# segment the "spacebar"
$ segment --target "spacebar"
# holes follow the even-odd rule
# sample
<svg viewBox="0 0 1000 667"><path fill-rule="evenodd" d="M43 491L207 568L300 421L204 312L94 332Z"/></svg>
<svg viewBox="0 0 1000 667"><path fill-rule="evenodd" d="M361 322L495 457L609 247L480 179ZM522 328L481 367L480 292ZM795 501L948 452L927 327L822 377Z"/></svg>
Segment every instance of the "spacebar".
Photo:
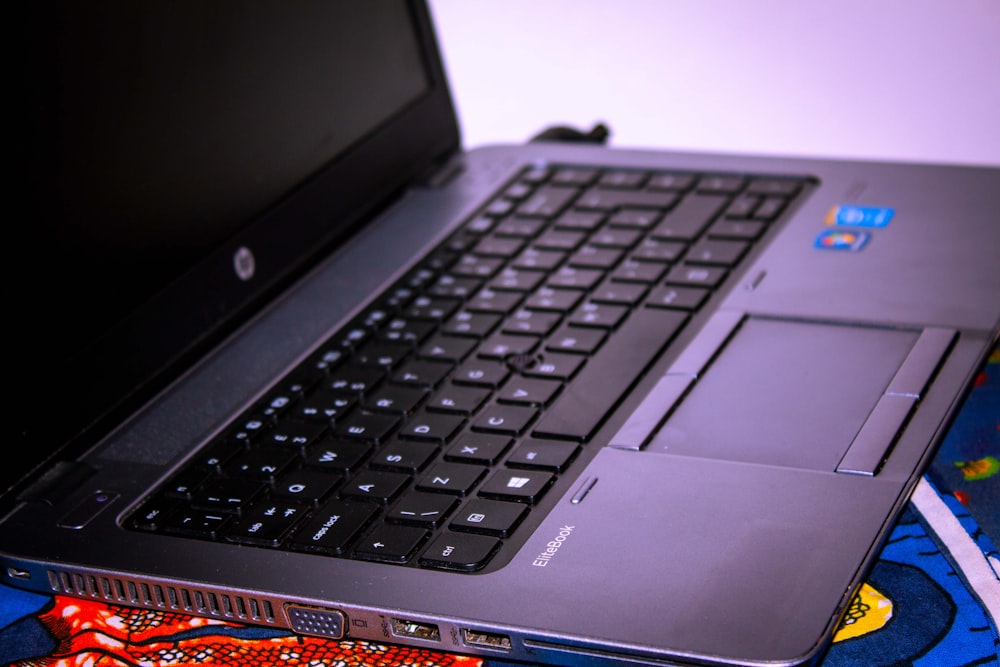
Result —
<svg viewBox="0 0 1000 667"><path fill-rule="evenodd" d="M619 330L613 333L605 345L592 357L540 421L533 432L535 436L564 439L586 440L591 437L610 411L615 407L644 371L686 322L687 315L680 311L645 308L633 313Z"/></svg>

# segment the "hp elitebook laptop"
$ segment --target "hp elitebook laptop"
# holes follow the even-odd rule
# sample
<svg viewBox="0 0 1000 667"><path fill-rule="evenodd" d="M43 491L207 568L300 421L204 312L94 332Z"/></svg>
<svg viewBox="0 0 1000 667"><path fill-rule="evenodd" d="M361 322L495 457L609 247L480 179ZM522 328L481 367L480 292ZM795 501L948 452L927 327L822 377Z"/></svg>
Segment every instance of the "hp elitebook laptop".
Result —
<svg viewBox="0 0 1000 667"><path fill-rule="evenodd" d="M23 57L29 150L21 168L29 212L11 217L15 273L9 282L14 432L4 469L0 553L4 583L25 589L250 623L336 638L370 639L537 664L796 665L820 661L845 610L1000 332L1000 169L618 150L545 141L464 151L426 6L401 0L372 3L151 3L32 5Z"/></svg>

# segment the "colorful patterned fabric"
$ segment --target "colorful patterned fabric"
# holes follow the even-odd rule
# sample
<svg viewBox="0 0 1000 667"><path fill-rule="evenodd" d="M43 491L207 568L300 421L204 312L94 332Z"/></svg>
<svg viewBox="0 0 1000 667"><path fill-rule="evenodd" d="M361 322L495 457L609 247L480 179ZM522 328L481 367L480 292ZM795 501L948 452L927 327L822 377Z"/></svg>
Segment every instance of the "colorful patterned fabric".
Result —
<svg viewBox="0 0 1000 667"><path fill-rule="evenodd" d="M978 379L960 415L887 542L865 586L859 591L822 665L826 667L864 666L963 667L990 665L999 667L1000 567L1000 467L1000 350L996 351ZM298 636L282 631L157 611L140 610L61 596L36 595L0 585L0 663L20 667L215 665L337 665L345 667L441 666L498 667L505 663L362 641L334 641Z"/></svg>

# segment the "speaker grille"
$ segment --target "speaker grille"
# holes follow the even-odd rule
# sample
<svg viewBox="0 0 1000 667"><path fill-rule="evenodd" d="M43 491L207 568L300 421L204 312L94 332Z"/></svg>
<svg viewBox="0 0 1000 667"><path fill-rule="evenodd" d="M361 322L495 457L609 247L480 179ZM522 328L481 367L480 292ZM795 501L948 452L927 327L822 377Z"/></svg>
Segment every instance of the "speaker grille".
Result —
<svg viewBox="0 0 1000 667"><path fill-rule="evenodd" d="M50 588L54 593L101 600L114 604L187 613L203 616L270 624L276 623L273 603L268 600L236 595L226 592L169 585L133 579L93 575L61 570L47 570Z"/></svg>

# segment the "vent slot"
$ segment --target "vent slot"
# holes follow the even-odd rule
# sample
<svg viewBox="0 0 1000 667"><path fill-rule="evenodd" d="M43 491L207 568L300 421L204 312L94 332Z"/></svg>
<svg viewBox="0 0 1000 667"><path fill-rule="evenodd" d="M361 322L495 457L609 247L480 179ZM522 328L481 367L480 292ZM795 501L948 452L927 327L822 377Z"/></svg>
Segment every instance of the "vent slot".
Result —
<svg viewBox="0 0 1000 667"><path fill-rule="evenodd" d="M212 617L239 619L260 623L275 624L274 604L270 600L239 596L215 591L166 586L159 583L116 578L65 571L47 570L47 576L50 588L54 593L86 598L99 599L109 603L153 609L178 611Z"/></svg>

